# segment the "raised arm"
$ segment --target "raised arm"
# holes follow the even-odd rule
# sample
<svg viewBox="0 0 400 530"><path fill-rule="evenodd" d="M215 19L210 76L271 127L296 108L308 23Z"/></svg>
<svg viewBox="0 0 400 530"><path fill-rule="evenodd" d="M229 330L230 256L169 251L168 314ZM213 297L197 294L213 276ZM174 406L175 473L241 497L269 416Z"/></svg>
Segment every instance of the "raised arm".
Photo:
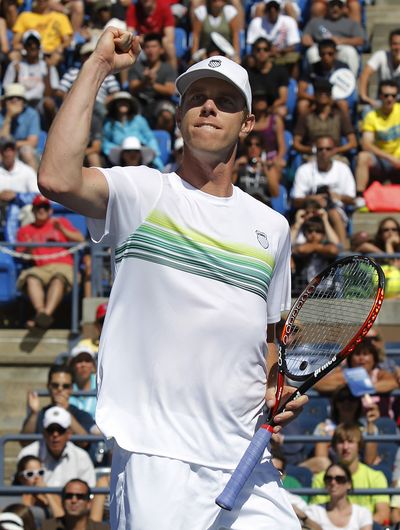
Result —
<svg viewBox="0 0 400 530"><path fill-rule="evenodd" d="M38 184L41 191L45 196L62 204L82 214L97 218L105 218L108 199L108 187L102 172L93 168L82 168L90 130L90 123L97 93L106 76L113 72L117 72L133 65L140 51L139 39L128 32L110 26L102 34L92 55L84 64L76 81L67 96L51 127L38 173Z"/></svg>

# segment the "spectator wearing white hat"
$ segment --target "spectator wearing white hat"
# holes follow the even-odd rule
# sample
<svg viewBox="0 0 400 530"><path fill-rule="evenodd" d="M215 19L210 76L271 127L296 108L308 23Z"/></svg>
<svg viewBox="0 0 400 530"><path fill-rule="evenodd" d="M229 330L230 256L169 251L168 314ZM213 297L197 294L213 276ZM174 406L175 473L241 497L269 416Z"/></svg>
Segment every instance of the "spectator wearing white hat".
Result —
<svg viewBox="0 0 400 530"><path fill-rule="evenodd" d="M24 162L36 169L38 164L36 149L38 144L40 129L40 117L38 112L27 104L25 87L19 83L12 83L4 88L4 106L0 116L0 136L13 136L16 142L20 157Z"/></svg>
<svg viewBox="0 0 400 530"><path fill-rule="evenodd" d="M151 166L155 156L155 152L150 148L142 145L139 139L134 136L130 136L124 139L121 146L112 148L109 155L110 162L114 165L119 165L123 167L132 166L139 166L143 164Z"/></svg>
<svg viewBox="0 0 400 530"><path fill-rule="evenodd" d="M93 465L87 452L70 441L71 431L71 416L69 412L63 408L58 406L53 406L46 410L43 417L43 440L33 442L21 450L18 456L18 460L27 455L38 456L43 463L45 470L45 480L48 486L53 486L62 487L69 480L76 477L79 477L84 480L92 487L95 485L95 474Z"/></svg>
<svg viewBox="0 0 400 530"><path fill-rule="evenodd" d="M54 60L51 56L45 55L41 59L41 38L39 33L34 30L29 30L23 34L22 41L25 53L22 57L11 62L8 66L4 75L3 86L6 87L15 82L21 84L25 89L25 97L30 106L36 107L39 112L43 117L47 116L48 128L56 111L55 103L52 97L53 91L58 87L59 81L58 71L56 69Z"/></svg>
<svg viewBox="0 0 400 530"><path fill-rule="evenodd" d="M102 151L107 158L110 156L112 149L120 147L124 140L129 137L136 137L142 145L148 147L153 150L156 155L152 161L153 166L159 169L163 169L163 165L160 155L160 151L157 140L145 117L140 114L138 102L129 92L122 91L114 94L107 106L108 113L106 117L103 129Z"/></svg>
<svg viewBox="0 0 400 530"><path fill-rule="evenodd" d="M24 530L24 526L22 518L16 514L11 512L4 512L0 514L0 528L6 530Z"/></svg>
<svg viewBox="0 0 400 530"><path fill-rule="evenodd" d="M73 390L86 391L96 390L96 353L88 346L78 344L71 350L70 355L69 364L73 373ZM96 404L96 396L71 396L69 403L79 409L89 413L94 419Z"/></svg>

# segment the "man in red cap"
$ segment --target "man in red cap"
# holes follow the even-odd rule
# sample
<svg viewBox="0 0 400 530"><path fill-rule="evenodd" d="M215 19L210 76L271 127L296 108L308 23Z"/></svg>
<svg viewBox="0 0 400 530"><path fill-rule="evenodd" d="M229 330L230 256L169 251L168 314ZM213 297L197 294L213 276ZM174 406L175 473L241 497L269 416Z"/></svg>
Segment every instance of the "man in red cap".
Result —
<svg viewBox="0 0 400 530"><path fill-rule="evenodd" d="M87 348L91 350L93 354L97 355L99 347L99 342L104 322L108 304L105 302L98 305L96 309L96 313L95 317L96 319L94 323L95 329L95 336L93 337L83 339L78 343L77 347Z"/></svg>
<svg viewBox="0 0 400 530"><path fill-rule="evenodd" d="M17 281L17 288L27 293L35 311L35 316L33 320L28 320L26 324L28 328L39 327L45 329L51 326L53 319L53 314L65 294L71 288L73 281L73 258L71 254L67 253L64 247L28 247L19 246L17 252L31 252L34 266L22 271ZM52 217L53 211L49 200L41 195L37 195L32 202L34 218L33 222L20 228L17 233L17 241L22 242L36 243L59 242L80 242L84 241L83 235L66 219L61 217L57 218Z"/></svg>

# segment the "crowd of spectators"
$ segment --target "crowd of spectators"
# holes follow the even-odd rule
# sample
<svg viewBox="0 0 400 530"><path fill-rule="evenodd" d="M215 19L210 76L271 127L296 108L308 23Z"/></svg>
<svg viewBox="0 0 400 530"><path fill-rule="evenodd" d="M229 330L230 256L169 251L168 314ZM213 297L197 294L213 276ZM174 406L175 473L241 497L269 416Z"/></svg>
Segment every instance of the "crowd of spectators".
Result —
<svg viewBox="0 0 400 530"><path fill-rule="evenodd" d="M31 255L19 269L17 286L32 311L22 324L31 330L45 330L54 325L56 311L73 285L73 258L59 243L83 243L87 235L57 212L56 206L38 193L36 174L45 138L54 117L105 27L112 25L135 32L141 36L142 54L132 69L106 78L97 96L84 165L102 167L147 165L168 173L178 168L184 145L174 118L177 104L174 80L188 65L207 57L225 55L247 68L253 95L255 130L240 142L232 182L272 208L278 204L291 223L293 295L297 295L310 279L345 250L379 256L387 278L386 297L400 298L400 223L390 214L376 225L375 234L365 230L353 233L351 219L355 209L368 210L365 192L373 182L397 184L400 167L400 104L398 100L400 72L400 29L390 32L388 49L377 50L362 69L360 57L368 43L360 0L247 0L135 0L37 0L21 2L10 0L0 3L0 77L2 94L0 118L0 237L16 244L16 252ZM303 527L315 530L350 529L377 530L400 522L400 495L350 495L353 488L400 486L400 451L393 466L388 463L381 444L363 440L364 436L382 433L387 422L397 433L400 401L390 393L399 388L400 369L387 361L377 335L372 334L353 351L346 365L339 367L315 387L330 403L324 415L315 416L311 432L328 438L309 447L284 443L285 435L305 432L301 418L287 429L272 452L274 464L282 472L284 486L326 488L328 496L290 497ZM110 464L111 450L103 442L71 441L71 435L99 434L94 419L98 343L107 308L103 303L96 308L95 337L81 339L68 354L58 359L48 372L48 401L45 405L33 388L27 395L27 414L20 433L43 435L42 439L24 446L18 454L13 485L62 487L62 493L27 493L11 500L0 515L0 529L107 529L108 495L90 495L93 486L109 487L109 474L98 470ZM376 390L370 399L354 396L346 382L345 369L363 367ZM84 296L90 296L91 256L83 252L81 274ZM378 76L378 92L372 95L370 87L375 72ZM172 146L167 153L159 138L160 130ZM278 200L288 195L288 207Z"/></svg>

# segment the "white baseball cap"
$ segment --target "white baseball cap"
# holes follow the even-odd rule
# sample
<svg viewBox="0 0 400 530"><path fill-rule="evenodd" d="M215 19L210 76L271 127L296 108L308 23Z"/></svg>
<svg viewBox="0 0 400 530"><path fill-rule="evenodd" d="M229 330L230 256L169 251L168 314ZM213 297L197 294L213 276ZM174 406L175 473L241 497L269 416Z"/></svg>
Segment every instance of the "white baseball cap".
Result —
<svg viewBox="0 0 400 530"><path fill-rule="evenodd" d="M54 424L58 425L65 429L69 428L71 424L71 416L69 412L63 408L58 406L54 406L47 409L44 414L43 419L43 426L46 430L50 425Z"/></svg>
<svg viewBox="0 0 400 530"><path fill-rule="evenodd" d="M78 345L73 348L70 353L70 358L74 358L83 353L87 353L88 354L94 359L95 359L96 354L92 349L87 346L78 344Z"/></svg>
<svg viewBox="0 0 400 530"><path fill-rule="evenodd" d="M251 89L247 72L242 66L224 56L213 56L193 65L185 72L178 77L176 81L176 88L181 98L190 86L197 80L210 77L224 80L235 86L243 95L246 101L247 108L251 113L252 97Z"/></svg>
<svg viewBox="0 0 400 530"><path fill-rule="evenodd" d="M12 512L4 512L0 514L0 526L6 530L23 530L24 528L24 524L22 518L16 514Z"/></svg>

